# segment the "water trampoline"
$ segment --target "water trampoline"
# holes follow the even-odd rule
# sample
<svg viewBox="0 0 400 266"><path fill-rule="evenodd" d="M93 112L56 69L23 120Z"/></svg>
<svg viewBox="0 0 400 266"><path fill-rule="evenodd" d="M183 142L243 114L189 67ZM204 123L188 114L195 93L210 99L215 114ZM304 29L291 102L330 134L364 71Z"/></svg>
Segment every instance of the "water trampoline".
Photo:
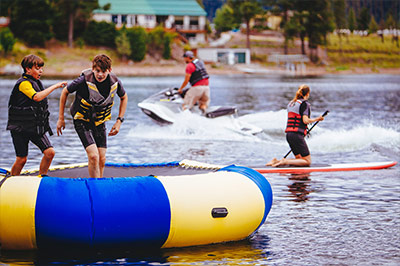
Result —
<svg viewBox="0 0 400 266"><path fill-rule="evenodd" d="M46 177L38 177L34 171L30 171L20 176L0 176L0 238L1 248L11 250L50 249L65 247L82 248L114 248L119 246L132 247L166 248L190 246L241 240L251 236L264 223L271 208L272 200L271 186L265 177L250 168L232 165L228 166L219 166L185 160L158 164L106 164L103 178L87 178L87 165L68 165L52 169Z"/></svg>

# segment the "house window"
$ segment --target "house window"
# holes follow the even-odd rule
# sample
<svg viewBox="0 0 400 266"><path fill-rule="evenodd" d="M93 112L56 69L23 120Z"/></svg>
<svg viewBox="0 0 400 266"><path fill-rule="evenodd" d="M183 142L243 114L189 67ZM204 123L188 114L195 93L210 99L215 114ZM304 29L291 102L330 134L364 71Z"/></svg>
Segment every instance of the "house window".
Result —
<svg viewBox="0 0 400 266"><path fill-rule="evenodd" d="M118 25L124 24L127 23L127 15L112 15L112 22Z"/></svg>
<svg viewBox="0 0 400 266"><path fill-rule="evenodd" d="M199 22L197 17L191 17L190 20L190 29L195 30L199 29Z"/></svg>
<svg viewBox="0 0 400 266"><path fill-rule="evenodd" d="M156 16L157 25L158 24L164 24L165 26L165 22L168 18L168 16Z"/></svg>
<svg viewBox="0 0 400 266"><path fill-rule="evenodd" d="M191 18L190 21L190 25L197 25L198 27L199 23L199 22L197 18Z"/></svg>
<svg viewBox="0 0 400 266"><path fill-rule="evenodd" d="M183 29L184 21L182 16L176 16L173 25L175 27L178 29Z"/></svg>
<svg viewBox="0 0 400 266"><path fill-rule="evenodd" d="M112 22L116 24L118 23L118 15L112 15Z"/></svg>

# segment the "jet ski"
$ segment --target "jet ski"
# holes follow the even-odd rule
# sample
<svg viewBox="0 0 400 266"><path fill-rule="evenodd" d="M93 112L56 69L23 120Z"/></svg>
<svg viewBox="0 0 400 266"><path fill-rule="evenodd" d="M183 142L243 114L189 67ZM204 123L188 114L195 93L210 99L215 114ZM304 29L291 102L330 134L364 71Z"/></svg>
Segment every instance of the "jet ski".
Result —
<svg viewBox="0 0 400 266"><path fill-rule="evenodd" d="M173 124L178 118L178 114L183 113L182 107L184 95L188 91L188 87L181 93L178 92L178 88L167 88L147 98L138 104L142 111L156 122L160 124ZM234 130L247 134L256 134L261 133L262 129L253 125L248 124L238 120L238 111L236 107L228 106L212 106L208 107L205 113L202 113L200 109L195 106L190 110L192 112L210 119L216 119L224 117L229 117L234 120L233 123Z"/></svg>

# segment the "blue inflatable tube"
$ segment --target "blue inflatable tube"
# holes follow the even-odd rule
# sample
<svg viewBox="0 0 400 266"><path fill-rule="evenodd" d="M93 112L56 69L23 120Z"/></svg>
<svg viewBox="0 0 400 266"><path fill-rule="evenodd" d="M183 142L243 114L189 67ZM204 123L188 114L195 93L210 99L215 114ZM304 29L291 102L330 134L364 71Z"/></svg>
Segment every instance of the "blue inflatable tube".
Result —
<svg viewBox="0 0 400 266"><path fill-rule="evenodd" d="M137 243L146 246L161 246L169 236L170 210L168 197L160 181L153 177L138 177L90 179L72 179L45 177L41 182L38 193L35 216L36 220L36 231L38 248L45 248L57 245L70 245L75 247L79 245L90 247L99 247L121 245L130 246Z"/></svg>

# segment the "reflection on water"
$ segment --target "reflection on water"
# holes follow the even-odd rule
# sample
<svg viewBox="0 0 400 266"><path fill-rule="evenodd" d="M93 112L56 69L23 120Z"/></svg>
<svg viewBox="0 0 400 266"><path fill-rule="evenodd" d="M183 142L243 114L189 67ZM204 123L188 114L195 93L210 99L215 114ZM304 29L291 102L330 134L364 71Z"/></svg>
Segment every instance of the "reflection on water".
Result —
<svg viewBox="0 0 400 266"><path fill-rule="evenodd" d="M304 173L300 174L291 174L288 179L294 182L289 185L288 184L289 191L292 195L294 199L293 200L297 202L301 202L309 200L308 199L308 195L312 192L310 187L310 183L311 181L309 177L310 177L310 173Z"/></svg>
<svg viewBox="0 0 400 266"><path fill-rule="evenodd" d="M62 251L58 250L52 251L22 251L18 252L12 251L2 251L1 256L2 261L10 265L58 265L109 265L114 264L137 265L148 265L147 262L151 263L164 264L167 260L159 250L129 250L97 251L67 250Z"/></svg>
<svg viewBox="0 0 400 266"><path fill-rule="evenodd" d="M247 240L242 241L198 247L169 250L163 253L167 258L167 262L171 265L244 265L254 265L268 259L268 254L264 246L264 248L259 244L255 247Z"/></svg>
<svg viewBox="0 0 400 266"><path fill-rule="evenodd" d="M161 250L124 250L102 251L93 251L91 252L79 250L69 251L24 251L20 252L10 251L1 251L1 262L8 264L13 265L21 264L28 265L106 265L114 264L125 265L226 265L255 265L268 259L268 252L266 248L268 244L268 239L262 239L262 236L257 236L254 245L250 240L203 246L180 248Z"/></svg>

